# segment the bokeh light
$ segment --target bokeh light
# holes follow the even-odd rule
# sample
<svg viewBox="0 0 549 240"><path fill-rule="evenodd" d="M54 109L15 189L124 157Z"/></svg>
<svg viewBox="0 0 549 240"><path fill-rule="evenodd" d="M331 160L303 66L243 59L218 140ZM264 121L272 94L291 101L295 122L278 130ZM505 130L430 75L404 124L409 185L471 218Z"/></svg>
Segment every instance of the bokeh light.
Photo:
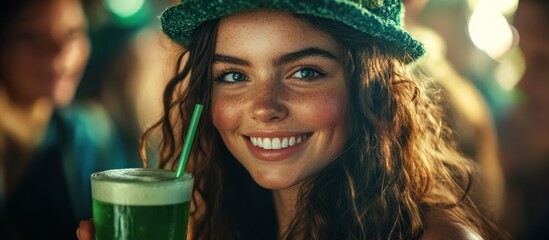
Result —
<svg viewBox="0 0 549 240"><path fill-rule="evenodd" d="M144 4L145 0L104 0L104 3L107 9L112 12L112 13L118 17L123 18L128 18L138 13L144 6Z"/></svg>
<svg viewBox="0 0 549 240"><path fill-rule="evenodd" d="M495 78L498 83L504 90L509 92L513 90L520 80L522 75L524 71L524 61L518 49L514 49L513 57L503 59L497 67L495 71ZM522 67L516 67L520 65Z"/></svg>
<svg viewBox="0 0 549 240"><path fill-rule="evenodd" d="M500 58L512 49L514 41L514 36L513 31L506 18L501 12L508 5L501 5L494 3L499 1L503 2L512 0L481 0L474 8L470 18L468 28L471 39L475 46L484 51L492 58L496 60Z"/></svg>
<svg viewBox="0 0 549 240"><path fill-rule="evenodd" d="M469 6L473 9L477 7L477 6L481 6L483 5L492 8L494 12L495 11L507 16L508 15L512 15L515 11L518 5L518 0L468 0Z"/></svg>

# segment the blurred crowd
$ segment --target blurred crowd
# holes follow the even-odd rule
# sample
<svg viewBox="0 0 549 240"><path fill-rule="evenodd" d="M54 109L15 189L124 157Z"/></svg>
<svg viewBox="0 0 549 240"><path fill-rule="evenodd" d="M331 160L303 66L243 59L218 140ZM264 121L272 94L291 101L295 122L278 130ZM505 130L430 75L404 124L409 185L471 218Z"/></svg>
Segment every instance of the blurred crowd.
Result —
<svg viewBox="0 0 549 240"><path fill-rule="evenodd" d="M160 33L157 16L166 6L177 1L99 0L11 0L2 7L0 24L0 239L72 239L79 220L91 218L89 174L103 169L142 166L139 150L140 134L159 117L161 112L161 96L164 84L175 69L176 47ZM516 239L545 239L549 231L549 134L549 0L402 0L406 7L406 27L417 38L424 42L428 50L427 56L411 67L417 67L417 72L433 79L433 87L440 89L439 97L463 154L478 162L481 179L473 184L471 195L483 212L490 215ZM482 49L472 41L472 17L480 8L497 9L502 2L507 3L506 11L499 12L507 23L512 37L509 47L498 54ZM155 146L146 152L149 166L155 166Z"/></svg>
<svg viewBox="0 0 549 240"><path fill-rule="evenodd" d="M482 178L479 185L481 189L473 189L472 196L478 198L479 206L488 213L492 212L494 217L514 239L545 239L549 232L549 188L546 184L549 174L549 97L546 93L549 89L549 1L541 0L495 1L484 0L472 1L414 1L408 7L407 23L414 33L427 44L428 54L419 67L440 86L443 107L447 110L449 123L455 133L463 153L480 163ZM495 20L489 18L497 13L509 33L494 31L500 28ZM478 40L479 33L485 33L484 40L488 42L484 45ZM496 42L508 36L510 40L508 45ZM499 51L495 48L498 44L503 47Z"/></svg>

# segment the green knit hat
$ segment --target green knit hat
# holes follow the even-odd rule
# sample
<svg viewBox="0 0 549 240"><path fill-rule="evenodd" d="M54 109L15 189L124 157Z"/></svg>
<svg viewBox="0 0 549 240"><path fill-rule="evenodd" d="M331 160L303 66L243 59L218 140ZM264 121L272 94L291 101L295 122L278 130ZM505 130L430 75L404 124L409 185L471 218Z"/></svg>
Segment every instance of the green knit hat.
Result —
<svg viewBox="0 0 549 240"><path fill-rule="evenodd" d="M425 52L424 46L416 40L402 28L403 20L403 8L401 0L286 0L182 0L180 4L172 6L165 10L160 17L162 30L167 36L176 42L185 46L188 42L193 31L198 25L205 21L214 19L251 9L271 9L326 18L340 22L360 31L382 40L388 41L398 48L402 54L408 53L412 59L406 60L413 61L421 57Z"/></svg>

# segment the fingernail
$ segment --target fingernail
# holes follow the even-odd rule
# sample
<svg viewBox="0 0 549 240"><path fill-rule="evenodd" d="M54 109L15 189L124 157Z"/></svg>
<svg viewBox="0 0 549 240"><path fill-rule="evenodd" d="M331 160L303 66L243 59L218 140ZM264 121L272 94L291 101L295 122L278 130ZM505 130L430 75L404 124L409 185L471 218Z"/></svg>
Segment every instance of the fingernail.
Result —
<svg viewBox="0 0 549 240"><path fill-rule="evenodd" d="M80 228L78 228L76 232L77 238L80 239Z"/></svg>

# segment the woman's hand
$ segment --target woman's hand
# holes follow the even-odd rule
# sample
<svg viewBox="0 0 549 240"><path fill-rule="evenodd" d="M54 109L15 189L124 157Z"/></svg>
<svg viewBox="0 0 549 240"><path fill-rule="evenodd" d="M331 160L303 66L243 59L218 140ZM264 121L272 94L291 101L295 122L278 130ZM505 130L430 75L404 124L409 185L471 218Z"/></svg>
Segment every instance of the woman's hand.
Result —
<svg viewBox="0 0 549 240"><path fill-rule="evenodd" d="M92 240L94 239L95 231L95 227L92 219L88 220L84 220L80 221L79 226L76 233L79 240Z"/></svg>

